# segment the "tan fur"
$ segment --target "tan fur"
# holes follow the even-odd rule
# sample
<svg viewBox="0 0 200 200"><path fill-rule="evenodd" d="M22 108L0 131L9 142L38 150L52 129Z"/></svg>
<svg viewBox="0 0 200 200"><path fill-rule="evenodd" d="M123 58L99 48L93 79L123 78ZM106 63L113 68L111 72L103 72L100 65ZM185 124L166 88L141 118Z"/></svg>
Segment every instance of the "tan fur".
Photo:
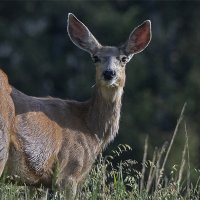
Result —
<svg viewBox="0 0 200 200"><path fill-rule="evenodd" d="M55 169L59 172L56 178L56 185L61 189L69 188L68 199L70 191L75 195L78 185L89 171L96 157L114 138L118 132L121 106L121 99L125 82L125 63L122 62L121 56L127 56L127 61L129 61L134 52L130 52L130 54L125 53L122 48L101 46L87 28L70 13L68 24L68 30L70 37L75 44L87 51L93 56L97 56L101 59L96 65L96 83L92 97L88 101L82 102L63 100L56 98L39 98L28 96L9 85L6 75L0 70L0 175L1 175L7 161L7 167L9 175L18 175L23 183L34 185L38 185L42 184L51 188ZM112 80L105 80L103 73L106 69L111 69L117 73ZM150 24L146 23L145 31ZM147 47L143 45L143 48Z"/></svg>
<svg viewBox="0 0 200 200"><path fill-rule="evenodd" d="M8 151L10 140L10 136L13 130L13 126L14 122L13 123L14 118L14 114L15 110L14 109L14 105L10 95L11 91L11 87L9 86L7 77L5 73L1 70L0 71L0 177L4 169L6 162L8 158Z"/></svg>

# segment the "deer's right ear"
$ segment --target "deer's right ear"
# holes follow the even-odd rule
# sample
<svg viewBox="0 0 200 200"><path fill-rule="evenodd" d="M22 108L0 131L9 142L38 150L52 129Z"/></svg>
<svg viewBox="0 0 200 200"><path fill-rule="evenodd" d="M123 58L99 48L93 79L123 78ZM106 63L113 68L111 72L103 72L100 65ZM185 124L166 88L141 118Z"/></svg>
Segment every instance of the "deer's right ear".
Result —
<svg viewBox="0 0 200 200"><path fill-rule="evenodd" d="M68 16L68 24L67 28L68 34L73 43L80 48L84 50L89 52L90 53L94 53L95 51L96 50L102 46L99 43L86 26L80 21L71 13L69 13Z"/></svg>

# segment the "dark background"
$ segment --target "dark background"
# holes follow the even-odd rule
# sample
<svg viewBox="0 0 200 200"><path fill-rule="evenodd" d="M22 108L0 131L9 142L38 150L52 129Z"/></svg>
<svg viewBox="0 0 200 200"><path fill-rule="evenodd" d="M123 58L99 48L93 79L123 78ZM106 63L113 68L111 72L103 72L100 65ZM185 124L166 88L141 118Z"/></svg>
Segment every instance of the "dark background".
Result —
<svg viewBox="0 0 200 200"><path fill-rule="evenodd" d="M184 123L186 124L189 138L191 169L200 167L199 149L200 111L200 3L196 1L133 1L129 0L103 1L87 1L0 1L0 66L8 75L10 83L18 89L29 95L38 96L50 96L83 101L90 97L94 80L95 69L89 55L72 44L66 30L68 12L74 13L80 20L84 22L100 42L107 45L119 45L125 41L133 28L147 19L152 20L152 40L147 49L134 57L127 67L127 78L123 101L119 134L112 145L108 146L107 153L119 144L129 144L134 150L130 153L125 154L124 158L130 158L142 161L144 140L149 134L149 160L156 145L160 148L164 141L170 141L179 115L185 101L187 104L185 116L171 152L168 168L175 164L180 164L181 156L185 141Z"/></svg>

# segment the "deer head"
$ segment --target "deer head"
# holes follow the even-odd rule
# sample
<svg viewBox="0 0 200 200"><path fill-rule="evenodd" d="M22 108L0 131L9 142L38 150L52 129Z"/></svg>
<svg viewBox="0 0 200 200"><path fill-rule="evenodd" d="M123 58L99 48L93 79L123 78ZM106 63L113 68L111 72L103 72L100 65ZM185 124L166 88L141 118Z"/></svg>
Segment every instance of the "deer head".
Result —
<svg viewBox="0 0 200 200"><path fill-rule="evenodd" d="M80 48L90 53L91 56L96 67L96 84L101 90L104 97L109 97L108 92L118 89L123 88L125 83L125 68L126 64L130 61L134 54L136 54L144 50L148 45L151 39L151 23L149 20L145 21L140 25L133 30L130 35L127 41L123 45L119 47L109 46L102 46L85 25L74 16L73 14L69 13L68 18L68 32L69 36L74 44Z"/></svg>

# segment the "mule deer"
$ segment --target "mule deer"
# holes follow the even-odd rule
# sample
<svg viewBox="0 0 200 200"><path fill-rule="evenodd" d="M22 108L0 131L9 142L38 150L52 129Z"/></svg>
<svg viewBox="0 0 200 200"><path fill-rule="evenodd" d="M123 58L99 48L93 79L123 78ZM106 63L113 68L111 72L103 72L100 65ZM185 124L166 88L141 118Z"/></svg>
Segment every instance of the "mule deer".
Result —
<svg viewBox="0 0 200 200"><path fill-rule="evenodd" d="M76 194L77 187L89 171L96 157L114 138L118 132L121 104L121 100L125 83L125 66L132 56L142 51L149 43L151 39L151 23L147 20L133 30L130 35L127 41L121 47L102 46L83 23L70 13L68 16L68 34L74 44L80 48L90 53L96 68L96 82L93 95L88 101L82 102L66 100L62 100L57 98L39 98L26 95L9 85L6 75L0 70L0 176L5 166L9 174L19 176L22 182L32 185L38 185L43 184L44 186L51 187L54 168L58 162L59 172L56 181L57 186L62 189L68 188L68 193Z"/></svg>

